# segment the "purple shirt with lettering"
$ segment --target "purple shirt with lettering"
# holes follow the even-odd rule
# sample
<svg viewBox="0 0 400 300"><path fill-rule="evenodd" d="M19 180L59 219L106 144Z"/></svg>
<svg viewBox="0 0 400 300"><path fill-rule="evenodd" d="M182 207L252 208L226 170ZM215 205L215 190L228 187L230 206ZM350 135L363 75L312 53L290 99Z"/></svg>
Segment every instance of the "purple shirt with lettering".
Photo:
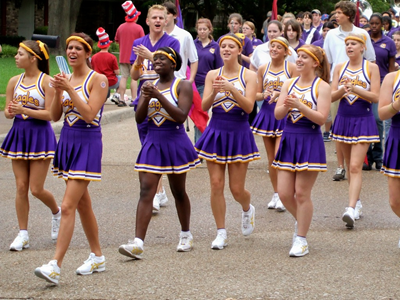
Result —
<svg viewBox="0 0 400 300"><path fill-rule="evenodd" d="M220 48L217 42L213 40L207 45L203 48L202 42L198 39L194 39L194 43L196 47L198 55L198 68L197 73L195 78L195 82L196 86L200 86L205 84L205 80L207 73L211 70L217 69L223 66L223 62L220 55Z"/></svg>

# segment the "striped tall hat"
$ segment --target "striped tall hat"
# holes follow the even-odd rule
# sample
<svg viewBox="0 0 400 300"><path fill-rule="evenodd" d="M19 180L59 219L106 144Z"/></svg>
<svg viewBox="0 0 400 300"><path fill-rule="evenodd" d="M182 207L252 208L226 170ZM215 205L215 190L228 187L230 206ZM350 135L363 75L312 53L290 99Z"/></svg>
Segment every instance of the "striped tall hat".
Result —
<svg viewBox="0 0 400 300"><path fill-rule="evenodd" d="M122 6L127 16L125 16L125 21L128 22L132 22L136 21L139 16L140 16L141 12L137 11L136 7L133 5L132 1L127 1L123 3Z"/></svg>
<svg viewBox="0 0 400 300"><path fill-rule="evenodd" d="M97 29L96 34L97 35L99 40L98 42L98 46L101 50L102 49L107 47L113 42L109 40L109 35L106 33L104 28L101 27Z"/></svg>

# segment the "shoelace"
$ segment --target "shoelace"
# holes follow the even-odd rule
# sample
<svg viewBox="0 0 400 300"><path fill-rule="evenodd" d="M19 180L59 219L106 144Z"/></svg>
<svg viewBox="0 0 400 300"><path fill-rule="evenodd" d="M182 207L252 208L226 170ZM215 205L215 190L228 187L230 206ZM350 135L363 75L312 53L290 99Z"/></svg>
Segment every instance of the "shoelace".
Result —
<svg viewBox="0 0 400 300"><path fill-rule="evenodd" d="M53 232L57 232L59 228L59 225L57 221L59 220L56 219L52 219L52 226Z"/></svg>
<svg viewBox="0 0 400 300"><path fill-rule="evenodd" d="M250 223L250 216L249 214L245 214L242 221L242 224L244 228L247 228Z"/></svg>
<svg viewBox="0 0 400 300"><path fill-rule="evenodd" d="M337 168L336 174L339 175L341 175L343 172L343 168Z"/></svg>

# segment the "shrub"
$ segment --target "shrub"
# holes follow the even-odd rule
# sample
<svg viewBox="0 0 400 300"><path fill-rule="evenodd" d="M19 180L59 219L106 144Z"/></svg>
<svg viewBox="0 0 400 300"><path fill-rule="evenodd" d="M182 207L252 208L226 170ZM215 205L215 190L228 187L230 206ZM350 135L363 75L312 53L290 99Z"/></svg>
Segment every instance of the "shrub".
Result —
<svg viewBox="0 0 400 300"><path fill-rule="evenodd" d="M26 40L26 38L22 36L0 36L0 44L3 45L3 44L10 45L15 47L19 47L19 43L25 40Z"/></svg>
<svg viewBox="0 0 400 300"><path fill-rule="evenodd" d="M48 30L48 26L43 26L39 27L35 28L35 29L33 33L36 34L47 35Z"/></svg>
<svg viewBox="0 0 400 300"><path fill-rule="evenodd" d="M108 51L111 53L114 52L119 52L119 45L117 43L113 42L110 47ZM100 52L101 49L98 47L98 43L96 42L95 41L92 49L92 55L97 54L95 53Z"/></svg>
<svg viewBox="0 0 400 300"><path fill-rule="evenodd" d="M13 57L17 54L18 48L13 46L7 45L2 45L2 53L0 53L0 57Z"/></svg>

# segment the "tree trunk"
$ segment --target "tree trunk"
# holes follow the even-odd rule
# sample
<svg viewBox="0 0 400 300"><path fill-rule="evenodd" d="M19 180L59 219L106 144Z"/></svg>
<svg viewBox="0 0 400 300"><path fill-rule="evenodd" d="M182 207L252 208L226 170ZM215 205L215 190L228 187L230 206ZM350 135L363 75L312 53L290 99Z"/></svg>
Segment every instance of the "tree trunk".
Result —
<svg viewBox="0 0 400 300"><path fill-rule="evenodd" d="M60 43L59 48L51 51L55 54L64 54L66 46L65 42L67 38L71 33L75 31L76 24L82 0L51 0L48 5L49 7L49 13L48 34L58 36L60 37Z"/></svg>

